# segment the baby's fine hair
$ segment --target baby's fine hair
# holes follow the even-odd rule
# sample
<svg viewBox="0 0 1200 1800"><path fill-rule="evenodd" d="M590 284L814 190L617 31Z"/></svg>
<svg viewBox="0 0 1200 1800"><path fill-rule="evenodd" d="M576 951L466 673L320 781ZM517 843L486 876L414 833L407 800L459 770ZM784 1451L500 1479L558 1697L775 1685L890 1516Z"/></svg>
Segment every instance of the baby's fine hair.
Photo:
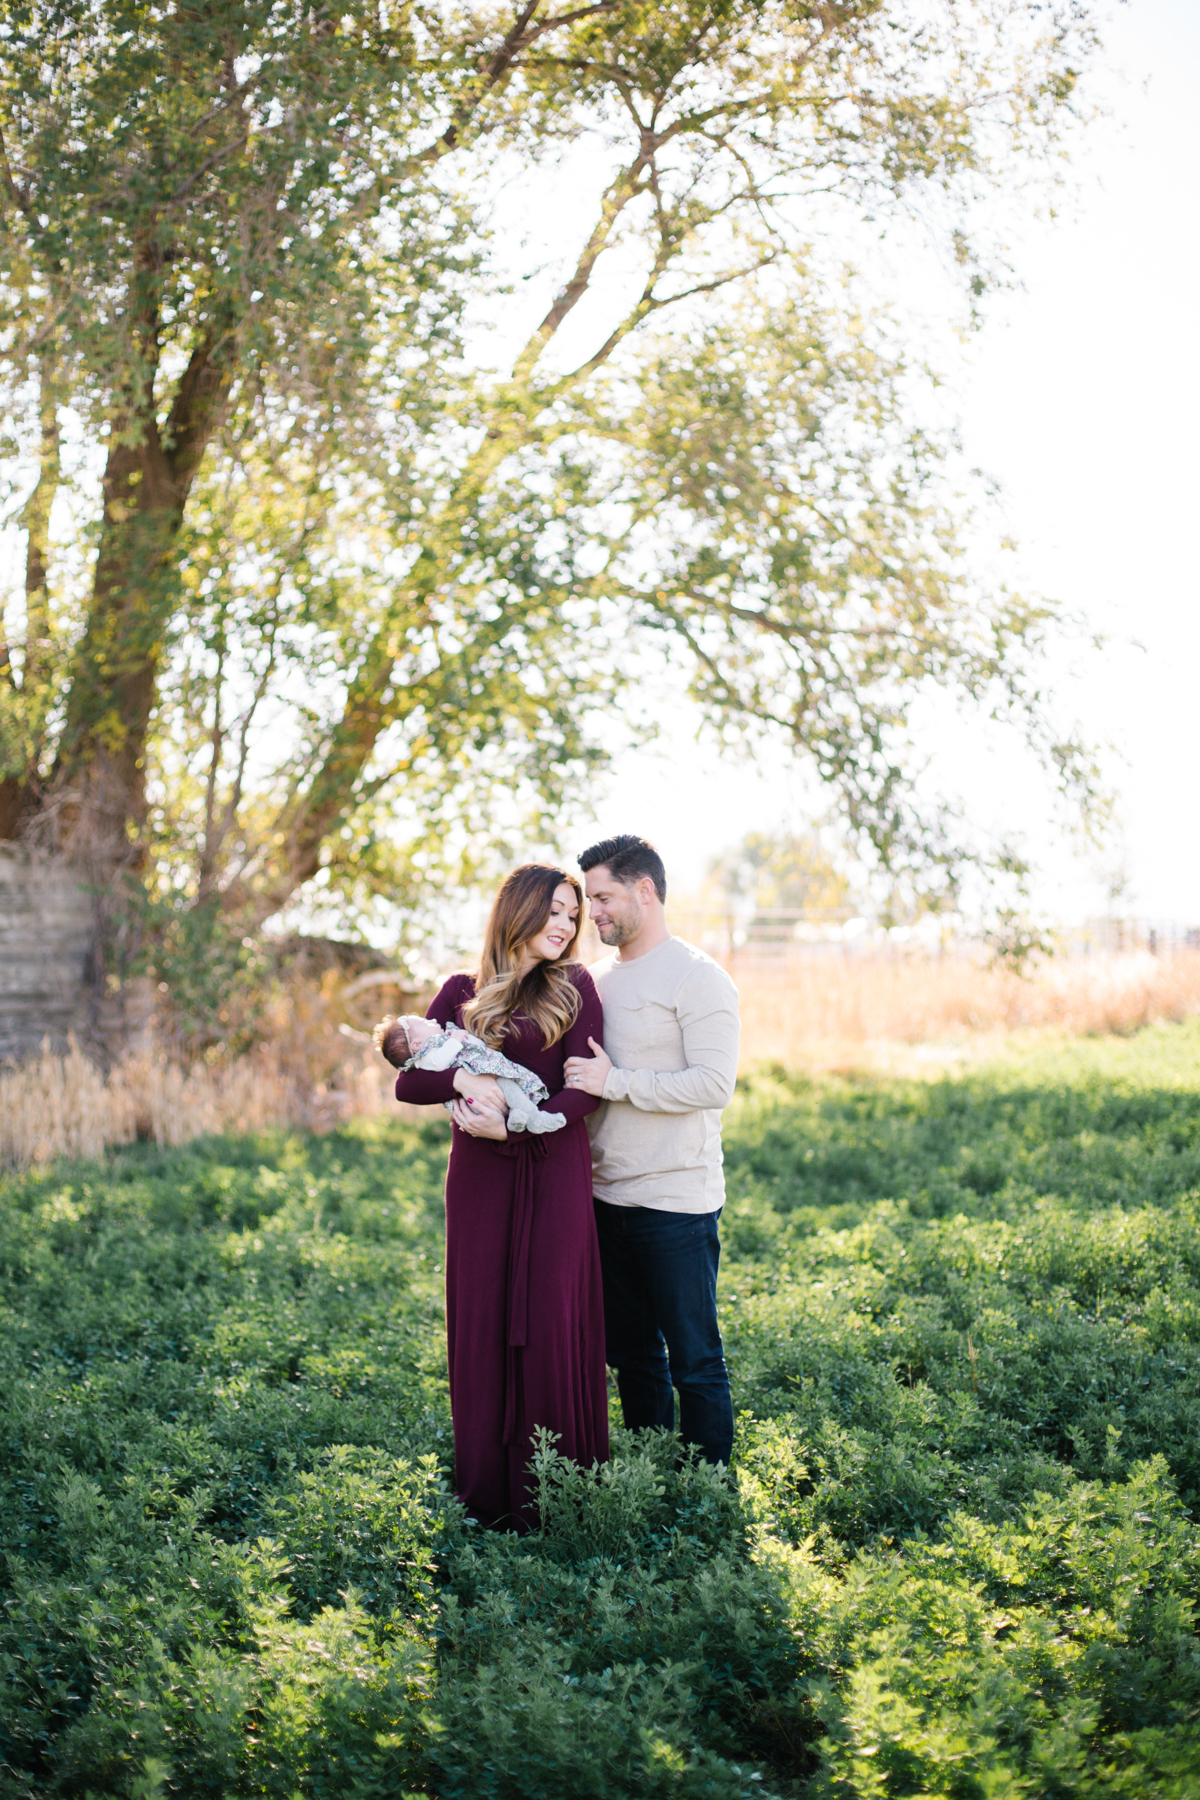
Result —
<svg viewBox="0 0 1200 1800"><path fill-rule="evenodd" d="M375 1046L392 1066L399 1067L410 1058L412 1052L407 1029L402 1019L388 1014L374 1028L372 1035Z"/></svg>

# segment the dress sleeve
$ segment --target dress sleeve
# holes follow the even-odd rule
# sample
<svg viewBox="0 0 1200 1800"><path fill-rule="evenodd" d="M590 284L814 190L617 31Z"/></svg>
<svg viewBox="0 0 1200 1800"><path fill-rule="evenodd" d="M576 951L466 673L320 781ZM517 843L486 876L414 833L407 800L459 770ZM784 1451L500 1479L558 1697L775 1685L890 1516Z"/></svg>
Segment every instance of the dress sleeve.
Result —
<svg viewBox="0 0 1200 1800"><path fill-rule="evenodd" d="M454 1069L439 1071L427 1071L414 1068L398 1074L395 1091L397 1100L410 1104L421 1105L438 1104L455 1098ZM454 1023L459 1005L468 997L471 990L470 976L456 974L447 980L428 1008L426 1017L443 1026Z"/></svg>
<svg viewBox="0 0 1200 1800"><path fill-rule="evenodd" d="M581 967L573 971L572 978L579 992L581 1004L577 1018L562 1040L564 1060L572 1056L589 1057L593 1054L588 1039L593 1037L598 1044L603 1044L603 1012L600 997L593 980L587 970ZM565 1114L569 1123L587 1116L600 1106L600 1099L576 1089L565 1090L552 1094L540 1103L539 1110Z"/></svg>

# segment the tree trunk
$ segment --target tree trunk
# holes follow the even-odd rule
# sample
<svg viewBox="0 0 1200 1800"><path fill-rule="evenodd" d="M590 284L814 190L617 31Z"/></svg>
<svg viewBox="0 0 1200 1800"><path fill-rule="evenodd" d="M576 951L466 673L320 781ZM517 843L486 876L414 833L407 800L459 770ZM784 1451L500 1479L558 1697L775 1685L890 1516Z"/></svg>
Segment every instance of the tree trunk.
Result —
<svg viewBox="0 0 1200 1800"><path fill-rule="evenodd" d="M104 478L101 536L87 627L74 657L65 722L53 773L58 841L73 862L101 880L137 862L137 834L145 816L145 759L163 640L176 604L178 576L176 548L186 502L199 465L225 410L236 362L235 318L227 307L193 352L161 432L157 422L152 381L147 381L138 412L115 429Z"/></svg>
<svg viewBox="0 0 1200 1800"><path fill-rule="evenodd" d="M42 732L49 696L46 686L53 648L48 589L49 533L51 513L60 478L60 436L51 360L47 355L41 362L39 400L40 442L38 478L19 520L27 533L25 584L26 624L20 712L26 735L24 766L10 767L0 780L0 840L17 838L37 803ZM13 687L17 684L7 646L3 646L0 669Z"/></svg>
<svg viewBox="0 0 1200 1800"><path fill-rule="evenodd" d="M66 717L52 779L61 805L61 843L73 862L98 872L114 870L130 861L131 835L141 824L145 810L145 750L163 638L175 601L176 573L171 553L180 530L184 497L160 443L154 420L148 421L139 443L117 442L110 451L104 479L104 507L92 602L85 632L75 654Z"/></svg>

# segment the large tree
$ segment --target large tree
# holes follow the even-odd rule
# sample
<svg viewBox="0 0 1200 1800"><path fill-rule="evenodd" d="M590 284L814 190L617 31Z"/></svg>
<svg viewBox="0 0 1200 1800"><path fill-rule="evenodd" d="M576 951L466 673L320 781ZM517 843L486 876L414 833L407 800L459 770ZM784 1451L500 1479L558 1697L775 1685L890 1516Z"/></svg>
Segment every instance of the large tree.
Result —
<svg viewBox="0 0 1200 1800"><path fill-rule="evenodd" d="M1040 700L1035 657L1048 613L973 584L896 336L861 310L846 259L860 222L918 217L977 297L990 277L986 197L1059 149L1093 37L1084 0L712 0L477 8L374 3L340 15L303 0L38 0L6 7L0 46L5 363L27 558L4 652L0 834L51 843L97 878L150 862L183 900L261 920L317 876L343 890L396 879L397 820L408 816L410 849L502 791L561 799L604 744L587 722L658 645L686 665L696 698L719 727L782 729L831 787L855 831L893 866L944 854L914 800L905 740L913 696L940 682L993 709L1015 709L1063 781L1086 780L1076 748L1055 738ZM504 199L557 158L580 192L557 292L502 369L485 367L478 316L519 317Z"/></svg>

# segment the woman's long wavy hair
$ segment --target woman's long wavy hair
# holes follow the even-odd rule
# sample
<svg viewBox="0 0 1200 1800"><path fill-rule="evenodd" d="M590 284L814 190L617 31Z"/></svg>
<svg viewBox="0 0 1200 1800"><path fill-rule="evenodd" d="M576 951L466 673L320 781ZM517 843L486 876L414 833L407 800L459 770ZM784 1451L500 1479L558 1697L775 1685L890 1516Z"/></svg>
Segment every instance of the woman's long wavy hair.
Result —
<svg viewBox="0 0 1200 1800"><path fill-rule="evenodd" d="M497 895L487 925L474 998L463 1008L463 1025L495 1049L500 1046L509 1023L517 1013L542 1031L544 1050L558 1041L573 1024L579 1012L580 996L567 971L574 959L584 919L584 895L578 878L552 865L533 863L520 866L508 874ZM517 971L521 948L546 925L556 887L565 883L574 888L579 908L574 935L556 961L539 960L523 979Z"/></svg>

